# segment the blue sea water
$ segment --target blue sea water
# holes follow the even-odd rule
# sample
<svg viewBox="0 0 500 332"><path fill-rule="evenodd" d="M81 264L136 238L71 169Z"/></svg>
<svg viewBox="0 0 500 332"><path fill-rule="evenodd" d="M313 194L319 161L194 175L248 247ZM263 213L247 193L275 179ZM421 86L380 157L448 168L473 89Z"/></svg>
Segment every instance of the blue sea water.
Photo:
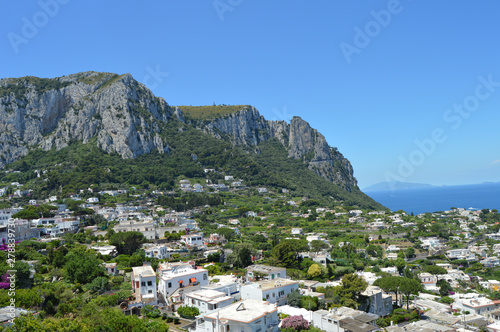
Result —
<svg viewBox="0 0 500 332"><path fill-rule="evenodd" d="M451 207L481 209L485 208L490 209L500 209L500 183L485 183L485 184L450 186L431 187L422 189L414 189L387 191L374 191L365 193L375 200L393 211L402 210L408 213L412 212L415 214L449 210Z"/></svg>

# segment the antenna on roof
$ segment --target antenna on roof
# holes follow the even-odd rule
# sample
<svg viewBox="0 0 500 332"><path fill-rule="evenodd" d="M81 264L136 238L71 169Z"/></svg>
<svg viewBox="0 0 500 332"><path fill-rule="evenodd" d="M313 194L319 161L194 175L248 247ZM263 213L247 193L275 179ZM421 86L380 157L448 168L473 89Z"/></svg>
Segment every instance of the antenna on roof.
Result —
<svg viewBox="0 0 500 332"><path fill-rule="evenodd" d="M245 305L244 307L244 303L241 303L237 306L236 311L239 311L246 310Z"/></svg>

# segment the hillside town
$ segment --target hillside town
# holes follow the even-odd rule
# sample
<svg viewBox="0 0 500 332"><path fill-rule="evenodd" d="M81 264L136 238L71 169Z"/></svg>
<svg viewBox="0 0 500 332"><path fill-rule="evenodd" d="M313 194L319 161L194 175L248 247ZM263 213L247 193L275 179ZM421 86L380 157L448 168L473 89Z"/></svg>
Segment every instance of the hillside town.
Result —
<svg viewBox="0 0 500 332"><path fill-rule="evenodd" d="M219 195L215 205L200 203L193 207L186 201L181 212L174 209L174 193L133 188L100 190L86 189L65 198L54 196L44 200L29 199L29 192L20 191L22 184L12 183L1 191L9 201L18 203L0 210L0 236L5 254L15 245L17 258L6 260L22 270L24 264L29 272L18 284L24 283L30 287L46 282L87 280L89 300L109 296L119 290L125 292L116 304L125 316L156 317L171 324L171 330L206 331L276 331L297 324L323 331L500 331L500 274L496 268L500 265L500 229L497 211L458 208L413 216L401 211L355 209L339 201L327 206L306 197L293 197L286 188L253 188L228 175L216 185L184 179L177 183L176 195L185 195L183 199ZM69 252L79 246L98 264L99 271L88 272L93 277L70 276ZM5 305L0 311L2 324L12 324L10 307ZM27 311L37 313L36 306L15 309L14 316L20 317ZM52 311L66 316L71 313L60 301ZM9 283L4 281L2 288L9 289Z"/></svg>

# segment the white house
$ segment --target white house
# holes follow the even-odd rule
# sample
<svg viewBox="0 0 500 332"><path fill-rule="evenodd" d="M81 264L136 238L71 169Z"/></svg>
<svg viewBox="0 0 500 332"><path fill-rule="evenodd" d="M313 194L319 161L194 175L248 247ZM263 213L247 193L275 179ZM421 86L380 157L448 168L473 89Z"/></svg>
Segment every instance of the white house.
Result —
<svg viewBox="0 0 500 332"><path fill-rule="evenodd" d="M329 311L325 310L318 310L312 313L312 322L314 326L324 331L331 332L338 332L359 331L368 332L380 330L376 323L379 316L350 308L344 307L334 308Z"/></svg>
<svg viewBox="0 0 500 332"><path fill-rule="evenodd" d="M451 249L453 250L448 250L446 253L446 257L450 259L465 259L469 261L471 261L476 260L476 256L469 250L471 249Z"/></svg>
<svg viewBox="0 0 500 332"><path fill-rule="evenodd" d="M196 233L194 234L182 235L181 237L181 241L185 243L188 247L196 246L201 247L204 245L203 239L203 235L201 234Z"/></svg>
<svg viewBox="0 0 500 332"><path fill-rule="evenodd" d="M164 297L166 299L175 295L175 301L179 301L183 300L183 295L201 288L201 286L205 286L209 284L208 277L208 271L205 269L187 265L183 265L179 266L172 266L172 269L163 270L159 280L158 287L159 291ZM181 289L183 294L175 293L173 293Z"/></svg>
<svg viewBox="0 0 500 332"><path fill-rule="evenodd" d="M456 294L450 297L456 299L452 305L452 309L458 309L479 315L487 316L489 312L498 309L500 306L500 301L497 300L493 301L481 295L474 293L468 294Z"/></svg>
<svg viewBox="0 0 500 332"><path fill-rule="evenodd" d="M242 300L244 301L234 303L231 305L196 317L196 327L193 332L227 332L232 331L255 332L259 331L264 332L277 332L279 323L276 305L260 300Z"/></svg>
<svg viewBox="0 0 500 332"><path fill-rule="evenodd" d="M367 303L358 309L365 311L368 309L367 313L368 312L380 316L386 316L391 314L393 309L392 300L392 295L384 294L380 288L376 286L368 286L365 291L360 294L368 298Z"/></svg>
<svg viewBox="0 0 500 332"><path fill-rule="evenodd" d="M136 299L144 304L149 304L153 305L157 303L157 297L156 276L155 272L151 266L141 266L139 267L133 267L131 276L132 286Z"/></svg>
<svg viewBox="0 0 500 332"><path fill-rule="evenodd" d="M86 198L86 203L98 203L99 201L100 200L96 197L92 197L87 199Z"/></svg>
<svg viewBox="0 0 500 332"><path fill-rule="evenodd" d="M271 303L276 303L279 305L283 305L287 304L287 295L294 290L299 289L298 282L290 280L279 278L281 279L269 280L263 280L248 284L242 286L240 291L241 293L241 298L244 299L265 300Z"/></svg>
<svg viewBox="0 0 500 332"><path fill-rule="evenodd" d="M190 306L198 308L201 314L218 309L226 307L230 305L234 302L235 298L228 296L223 292L213 290L203 289L197 291L186 294L185 297L184 303L186 306Z"/></svg>
<svg viewBox="0 0 500 332"><path fill-rule="evenodd" d="M272 280L280 278L286 278L286 268L277 267L257 264L253 265L247 267L247 272L246 276L247 280L251 281L255 280L258 274L262 275L262 278L266 280Z"/></svg>
<svg viewBox="0 0 500 332"><path fill-rule="evenodd" d="M174 250L170 248L165 244L161 244L159 245L151 246L144 249L146 257L160 259L170 258L170 254L174 253Z"/></svg>
<svg viewBox="0 0 500 332"><path fill-rule="evenodd" d="M117 263L115 262L113 263L103 263L103 265L107 274L111 274L113 275L117 273L118 273L117 267Z"/></svg>

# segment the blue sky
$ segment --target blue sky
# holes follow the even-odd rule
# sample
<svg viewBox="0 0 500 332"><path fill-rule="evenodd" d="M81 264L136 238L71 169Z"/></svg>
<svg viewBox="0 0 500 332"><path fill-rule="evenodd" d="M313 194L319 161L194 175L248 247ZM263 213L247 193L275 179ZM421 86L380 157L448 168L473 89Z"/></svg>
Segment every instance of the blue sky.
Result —
<svg viewBox="0 0 500 332"><path fill-rule="evenodd" d="M387 180L396 180L446 185L500 181L500 136L497 129L500 122L500 27L498 23L500 3L490 0L478 2L466 1L313 1L206 0L200 1L98 1L43 0L39 1L4 2L0 24L0 77L40 76L55 77L88 70L131 74L172 105L252 104L268 119L290 120L293 115L300 116L325 135L330 145L337 147L352 163L361 188Z"/></svg>

